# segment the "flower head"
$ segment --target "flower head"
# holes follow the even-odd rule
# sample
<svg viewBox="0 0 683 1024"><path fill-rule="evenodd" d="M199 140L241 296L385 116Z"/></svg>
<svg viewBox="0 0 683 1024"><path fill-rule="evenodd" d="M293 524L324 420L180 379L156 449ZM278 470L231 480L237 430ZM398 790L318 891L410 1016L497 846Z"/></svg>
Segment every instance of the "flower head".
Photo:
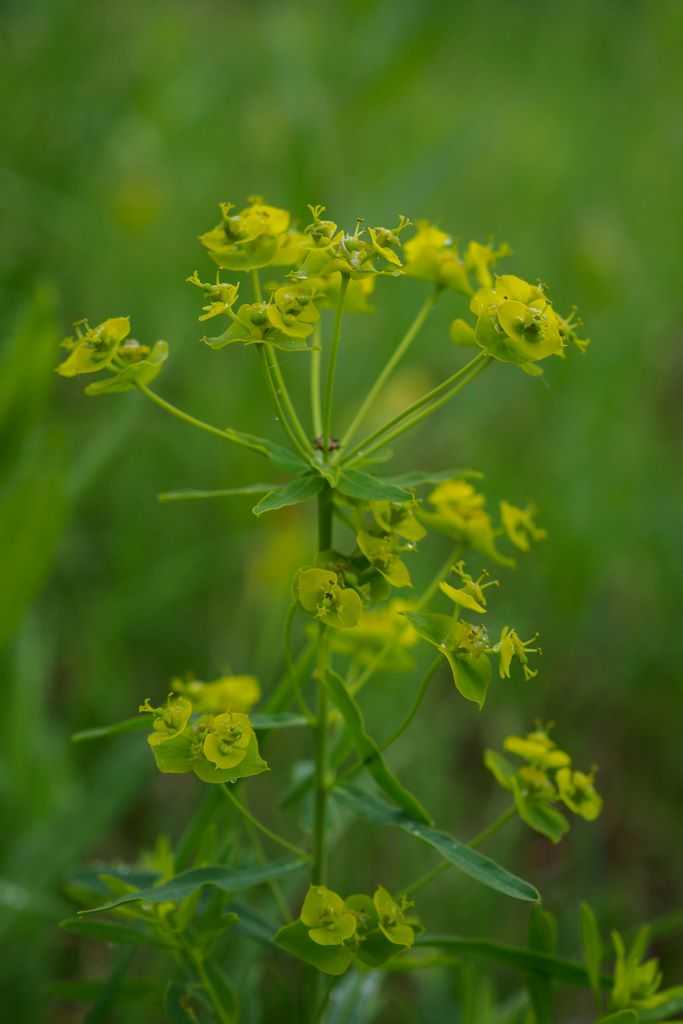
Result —
<svg viewBox="0 0 683 1024"><path fill-rule="evenodd" d="M485 590L490 587L499 585L498 580L487 580L488 575L485 571L475 580L465 572L463 560L461 560L451 568L461 579L462 584L461 588L455 588L445 581L440 583L440 588L444 594L458 605L472 611L482 614L486 611L487 602Z"/></svg>
<svg viewBox="0 0 683 1024"><path fill-rule="evenodd" d="M300 919L307 928L309 936L316 944L324 946L339 946L351 939L356 932L357 922L356 915L347 908L342 897L323 885L310 886L301 910Z"/></svg>
<svg viewBox="0 0 683 1024"><path fill-rule="evenodd" d="M528 663L528 653L540 654L540 648L534 646L538 635L532 637L526 641L522 641L516 631L508 626L504 626L501 631L499 643L493 648L499 656L499 678L510 678L510 670L513 659L517 658L521 665L525 679L529 680L538 675L538 670L531 669Z"/></svg>
<svg viewBox="0 0 683 1024"><path fill-rule="evenodd" d="M314 568L298 570L294 582L294 595L304 609L325 624L338 628L349 628L358 624L362 610L362 601L356 590L340 585L338 574L328 569Z"/></svg>
<svg viewBox="0 0 683 1024"><path fill-rule="evenodd" d="M207 726L203 742L202 751L207 760L218 768L228 769L237 766L245 759L249 745L254 735L253 729L247 715L234 712L226 712L212 718Z"/></svg>
<svg viewBox="0 0 683 1024"><path fill-rule="evenodd" d="M200 236L200 240L218 266L226 269L247 271L266 266L274 262L280 248L291 241L287 236L290 220L288 211L265 204L260 197L252 197L246 207L237 213L232 203L220 203L221 222L214 228Z"/></svg>
<svg viewBox="0 0 683 1024"><path fill-rule="evenodd" d="M62 344L71 353L57 368L58 374L67 377L97 372L110 366L117 354L124 340L130 332L130 319L126 317L116 317L104 321L92 329L87 320L78 322L74 325L76 337L67 337Z"/></svg>
<svg viewBox="0 0 683 1024"><path fill-rule="evenodd" d="M527 552L530 548L530 541L540 541L547 538L547 531L538 527L535 522L536 509L534 505L529 505L524 509L519 508L503 500L500 504L501 522L504 530L510 541L520 550Z"/></svg>
<svg viewBox="0 0 683 1024"><path fill-rule="evenodd" d="M373 896L373 903L377 914L379 927L384 936L393 944L405 947L411 947L414 943L417 920L406 912L414 905L403 895L397 902L384 887L379 886Z"/></svg>

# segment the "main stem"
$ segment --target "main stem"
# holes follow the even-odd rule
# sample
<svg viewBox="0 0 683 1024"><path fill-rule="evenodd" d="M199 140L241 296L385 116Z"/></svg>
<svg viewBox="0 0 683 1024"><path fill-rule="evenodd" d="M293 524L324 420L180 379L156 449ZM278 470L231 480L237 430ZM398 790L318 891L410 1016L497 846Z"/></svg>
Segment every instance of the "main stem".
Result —
<svg viewBox="0 0 683 1024"><path fill-rule="evenodd" d="M325 675L327 671L329 653L326 627L321 624L316 669L316 680L318 697L317 708L317 721L315 743L315 791L314 818L312 884L319 885L325 883L326 875L327 749L327 721L328 713ZM318 499L318 552L328 551L332 545L333 506L331 489L327 484Z"/></svg>

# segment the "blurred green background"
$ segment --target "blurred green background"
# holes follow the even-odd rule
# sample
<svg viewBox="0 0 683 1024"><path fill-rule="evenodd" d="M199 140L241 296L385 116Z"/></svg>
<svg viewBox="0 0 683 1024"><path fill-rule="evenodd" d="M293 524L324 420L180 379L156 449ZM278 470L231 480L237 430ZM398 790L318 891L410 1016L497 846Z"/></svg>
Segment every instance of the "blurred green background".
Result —
<svg viewBox="0 0 683 1024"><path fill-rule="evenodd" d="M161 507L155 494L170 487L226 487L268 478L269 467L250 455L183 427L135 395L87 400L77 384L54 377L59 341L75 319L131 314L137 338L170 340L171 361L158 386L163 394L209 421L279 438L251 351L210 352L199 343L197 294L182 281L194 269L209 270L195 236L216 222L216 202L257 193L304 215L306 202L325 202L335 220L391 223L398 212L432 218L461 238L509 240L514 252L505 269L547 282L560 309L577 304L594 343L586 356L554 361L540 382L499 365L402 447L395 469L466 464L483 469L490 498L537 499L551 539L502 582L500 616L543 636L544 659L537 683L496 685L483 716L457 700L444 675L393 762L446 826L462 838L490 820L501 800L481 765L481 749L540 717L557 720L557 739L587 765L597 761L607 808L596 826L577 825L559 849L517 827L495 842L495 856L535 881L562 920L564 951L575 952L578 900L589 897L609 925L626 928L681 904L683 659L681 320L683 5L678 1L446 4L442 0L311 3L129 2L112 5L42 0L4 4L0 29L0 81L6 100L0 168L2 214L0 379L2 583L0 605L2 847L0 869L1 984L8 1021L83 1020L78 1004L54 999L54 982L108 976L108 950L58 933L64 878L93 858L132 860L161 830L178 835L199 791L156 775L138 736L74 748L72 731L128 716L142 698L162 696L173 673L255 672L269 688L282 668L278 647L291 568L309 558L309 514L296 509L256 523L248 500ZM338 402L350 413L361 377L379 368L425 294L419 282L380 282L374 316L347 320ZM524 942L528 913L452 876L419 903L431 929ZM378 881L399 884L430 863L410 841L356 826L335 848L332 870L341 890ZM463 361L447 340L447 323L465 307L453 296L440 309L375 412L380 421ZM378 1021L458 1020L450 977L434 972L387 983ZM374 725L406 700L406 679L379 676L366 705ZM659 947L669 982L683 981L683 955L674 940ZM271 814L282 779L253 785L254 799ZM285 366L295 392L304 395L305 360L293 354ZM289 761L298 747L290 740L271 750L271 760ZM446 550L430 541L424 559L437 565Z"/></svg>

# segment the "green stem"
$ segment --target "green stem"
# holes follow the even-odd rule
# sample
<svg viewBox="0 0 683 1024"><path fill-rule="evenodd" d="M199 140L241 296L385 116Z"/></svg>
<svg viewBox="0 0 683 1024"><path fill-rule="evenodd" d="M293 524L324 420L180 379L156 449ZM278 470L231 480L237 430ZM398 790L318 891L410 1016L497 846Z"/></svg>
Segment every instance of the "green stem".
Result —
<svg viewBox="0 0 683 1024"><path fill-rule="evenodd" d="M178 419L213 435L263 454L263 449L252 443L245 441L239 434L228 429L221 429L196 418L175 406L150 389L147 385L137 382L137 388L153 402L161 408Z"/></svg>
<svg viewBox="0 0 683 1024"><path fill-rule="evenodd" d="M203 988L207 993L216 1013L218 1020L223 1024L234 1024L233 1016L224 1008L218 995L205 969L203 959L201 955L195 951L190 952L191 959L195 966Z"/></svg>
<svg viewBox="0 0 683 1024"><path fill-rule="evenodd" d="M307 852L271 830L254 816L245 806L242 802L237 799L231 791L228 784L223 784L222 789L225 795L237 810L252 826L265 835L273 842L281 846L299 858L309 860L311 859L311 855Z"/></svg>
<svg viewBox="0 0 683 1024"><path fill-rule="evenodd" d="M330 550L332 546L333 504L333 491L327 483L318 498L318 548L319 552L325 552Z"/></svg>
<svg viewBox="0 0 683 1024"><path fill-rule="evenodd" d="M328 706L327 689L325 682L329 652L325 627L321 624L316 673L318 692L316 743L315 748L315 788L313 844L313 864L310 882L315 885L325 884L327 872L326 856L327 764L327 728Z"/></svg>
<svg viewBox="0 0 683 1024"><path fill-rule="evenodd" d="M342 273L339 295L336 309L335 318L326 383L324 409L324 443L327 451L331 437L333 396L337 359L341 336L341 326L344 303L349 282L349 275Z"/></svg>
<svg viewBox="0 0 683 1024"><path fill-rule="evenodd" d="M281 424L293 446L307 462L311 462L311 454L299 439L288 417L283 400L283 394L278 384L274 366L272 346L267 343L260 343L259 348L263 357L266 379Z"/></svg>
<svg viewBox="0 0 683 1024"><path fill-rule="evenodd" d="M381 745L380 749L382 754L399 739L409 727L416 715L427 692L430 683L441 663L442 655L438 654L429 667L422 680L412 707L410 711L399 727L391 737Z"/></svg>
<svg viewBox="0 0 683 1024"><path fill-rule="evenodd" d="M269 356L275 381L291 424L306 454L306 458L310 461L312 457L310 439L304 429L292 400L283 375L276 350L273 346L269 345Z"/></svg>
<svg viewBox="0 0 683 1024"><path fill-rule="evenodd" d="M440 408L460 391L464 385L475 378L491 361L491 357L481 352L463 367L372 434L352 449L342 461L345 466L350 467L387 444L407 430L411 429Z"/></svg>
<svg viewBox="0 0 683 1024"><path fill-rule="evenodd" d="M441 288L437 287L427 297L396 348L379 374L341 440L341 452L347 446L363 421L371 410L377 398L396 367L408 350L427 319L441 292Z"/></svg>
<svg viewBox="0 0 683 1024"><path fill-rule="evenodd" d="M488 826L476 835L467 845L471 848L477 848L497 832L516 815L516 807L512 805L503 812ZM442 861L403 890L405 895L412 895L454 866L448 861Z"/></svg>
<svg viewBox="0 0 683 1024"><path fill-rule="evenodd" d="M314 437L322 439L323 429L321 402L321 333L319 324L314 333L313 347L311 351L310 376L310 396L312 421Z"/></svg>
<svg viewBox="0 0 683 1024"><path fill-rule="evenodd" d="M414 611L419 611L426 606L435 594L439 587L440 583L444 581L449 574L460 553L462 544L456 545L421 596L415 606Z"/></svg>
<svg viewBox="0 0 683 1024"><path fill-rule="evenodd" d="M259 270L254 268L251 272L251 276L254 299L255 302L260 303L263 301Z"/></svg>

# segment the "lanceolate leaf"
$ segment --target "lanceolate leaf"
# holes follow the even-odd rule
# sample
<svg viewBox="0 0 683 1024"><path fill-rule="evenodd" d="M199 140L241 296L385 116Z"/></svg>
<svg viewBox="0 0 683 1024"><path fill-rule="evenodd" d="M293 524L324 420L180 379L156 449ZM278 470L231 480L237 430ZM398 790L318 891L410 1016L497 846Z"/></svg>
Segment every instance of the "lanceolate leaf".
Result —
<svg viewBox="0 0 683 1024"><path fill-rule="evenodd" d="M528 949L500 944L485 940L446 935L427 935L416 937L415 947L428 947L494 961L510 966L524 972L533 971L547 975L560 984L579 987L589 987L588 973L582 965L573 961L532 951ZM612 980L607 976L601 976L600 981L602 989L611 989Z"/></svg>
<svg viewBox="0 0 683 1024"><path fill-rule="evenodd" d="M274 464L293 471L299 471L308 468L308 463L297 454L285 446L276 443L268 439L238 431L231 428L225 428L225 434L240 443L248 446L271 460Z"/></svg>
<svg viewBox="0 0 683 1024"><path fill-rule="evenodd" d="M145 716L139 715L138 716L105 726L96 727L74 733L71 737L72 742L76 743L97 740L125 732L141 730L149 727L149 721Z"/></svg>
<svg viewBox="0 0 683 1024"><path fill-rule="evenodd" d="M482 479L484 474L476 470L464 468L455 468L449 470L426 472L419 471L409 472L385 478L385 482L405 488L412 488L424 485L430 485L454 479Z"/></svg>
<svg viewBox="0 0 683 1024"><path fill-rule="evenodd" d="M280 485L273 483L257 483L240 487L215 490L205 490L191 489L158 493L158 502L165 503L179 501L194 501L246 495L265 494L277 488Z"/></svg>
<svg viewBox="0 0 683 1024"><path fill-rule="evenodd" d="M444 858L465 874L484 885L513 898L529 902L539 902L540 894L534 886L511 873L491 859L455 839L446 833L427 826L392 808L379 798L368 794L354 787L339 787L333 791L334 797L345 806L378 825L393 825L434 848Z"/></svg>
<svg viewBox="0 0 683 1024"><path fill-rule="evenodd" d="M324 479L317 473L307 473L292 480L288 483L269 492L252 510L255 515L259 516L266 512L301 503L319 494L324 486Z"/></svg>
<svg viewBox="0 0 683 1024"><path fill-rule="evenodd" d="M256 712L249 715L253 728L259 730L265 730L306 727L310 724L307 719L302 715L289 712L260 713Z"/></svg>
<svg viewBox="0 0 683 1024"><path fill-rule="evenodd" d="M306 863L302 860L289 860L250 867L233 869L222 866L211 866L185 871L165 884L145 888L122 896L98 907L79 912L85 914L107 911L131 902L140 901L151 903L178 902L195 892L199 888L209 885L229 893L241 892L260 884L274 880L301 869Z"/></svg>
<svg viewBox="0 0 683 1024"><path fill-rule="evenodd" d="M588 903L582 902L580 906L580 915L581 931L585 964L590 978L591 986L597 992L599 984L598 980L604 953L603 945L597 920L594 911Z"/></svg>
<svg viewBox="0 0 683 1024"><path fill-rule="evenodd" d="M351 469L342 471L336 488L345 496L364 501L390 501L399 503L411 500L412 496L402 487L393 482L378 478L366 473Z"/></svg>
<svg viewBox="0 0 683 1024"><path fill-rule="evenodd" d="M326 684L338 709L342 715L358 754L363 758L364 765L387 796L412 818L427 825L433 824L433 820L415 797L396 778L386 764L376 743L367 733L361 710L341 679L334 672L326 674Z"/></svg>
<svg viewBox="0 0 683 1024"><path fill-rule="evenodd" d="M66 931L86 938L90 938L114 944L129 945L144 945L167 946L155 934L148 929L126 924L104 921L86 920L77 917L67 919L60 922L60 927Z"/></svg>

